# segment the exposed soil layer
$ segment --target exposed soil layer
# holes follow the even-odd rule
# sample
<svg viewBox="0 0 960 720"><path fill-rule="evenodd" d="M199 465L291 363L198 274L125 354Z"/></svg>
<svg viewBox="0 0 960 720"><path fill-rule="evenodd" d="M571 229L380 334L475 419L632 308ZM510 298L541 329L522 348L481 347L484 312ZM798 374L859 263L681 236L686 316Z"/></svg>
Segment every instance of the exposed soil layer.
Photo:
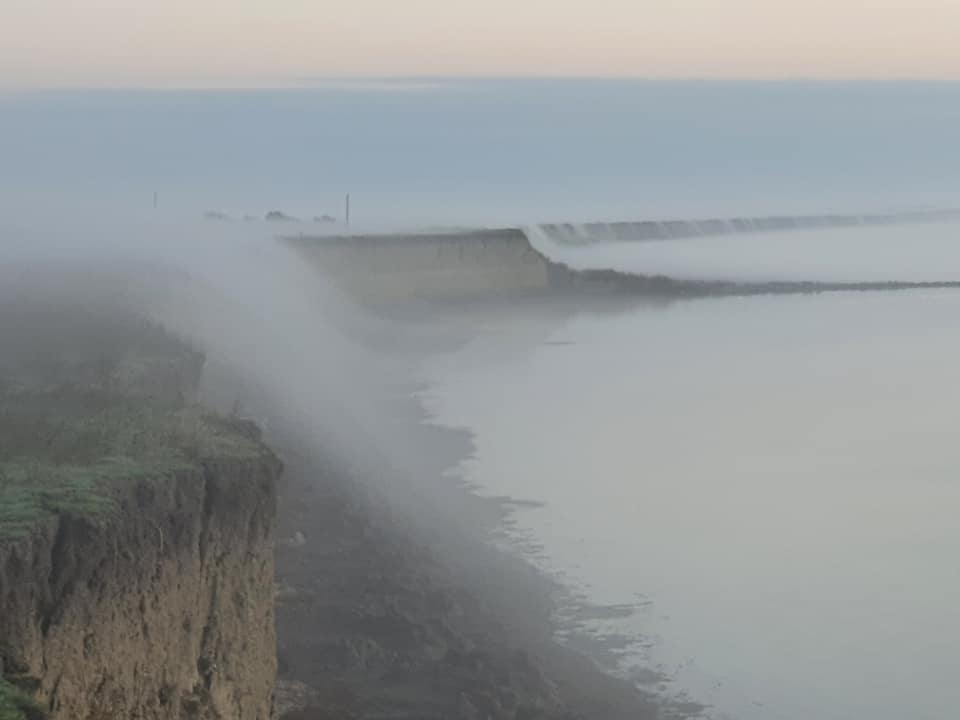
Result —
<svg viewBox="0 0 960 720"><path fill-rule="evenodd" d="M119 511L106 522L61 512L45 520L27 536L0 544L0 640L2 644L2 673L9 682L31 692L51 718L68 720L111 718L242 718L265 720L269 717L275 664L272 595L274 494L278 463L266 456L261 460L205 460L198 468L130 482L115 495Z"/></svg>
<svg viewBox="0 0 960 720"><path fill-rule="evenodd" d="M0 308L0 322L7 342L0 351L0 719L103 720L110 718L267 720L271 714L276 665L273 608L273 545L279 460L261 443L258 430L249 423L219 418L191 403L203 358L153 326L119 311L54 304Z"/></svg>

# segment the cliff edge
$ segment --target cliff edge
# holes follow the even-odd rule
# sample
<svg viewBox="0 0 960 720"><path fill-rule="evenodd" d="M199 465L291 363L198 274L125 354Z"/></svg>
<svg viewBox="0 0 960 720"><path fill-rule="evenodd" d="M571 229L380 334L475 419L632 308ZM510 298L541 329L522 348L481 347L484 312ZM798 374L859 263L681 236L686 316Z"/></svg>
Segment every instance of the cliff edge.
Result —
<svg viewBox="0 0 960 720"><path fill-rule="evenodd" d="M59 357L56 363L29 361L29 343L19 342L0 358L3 386L0 396L0 719L94 720L119 718L267 720L271 714L276 665L273 608L273 535L279 463L250 424L216 417L192 403L192 384L202 360L154 327L110 322L108 336L117 340L115 347L92 331L85 345L63 332L63 352L30 336L38 358ZM32 328L53 328L42 317Z"/></svg>

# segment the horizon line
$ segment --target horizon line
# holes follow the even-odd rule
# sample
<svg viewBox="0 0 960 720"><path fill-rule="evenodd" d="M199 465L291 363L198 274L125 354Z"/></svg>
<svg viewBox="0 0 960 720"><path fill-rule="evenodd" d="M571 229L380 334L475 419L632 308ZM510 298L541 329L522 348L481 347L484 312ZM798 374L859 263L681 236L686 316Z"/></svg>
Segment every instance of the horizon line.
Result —
<svg viewBox="0 0 960 720"><path fill-rule="evenodd" d="M748 85L764 86L793 85L842 86L847 85L918 85L941 86L960 85L960 78L947 78L920 76L900 76L884 77L854 76L844 77L788 76L777 78L754 76L723 76L581 75L531 75L325 75L279 80L261 83L213 82L208 84L168 83L133 83L10 85L0 84L0 95L63 92L251 92L313 90L336 90L424 91L450 89L457 84L554 82L561 83L583 82L616 83Z"/></svg>

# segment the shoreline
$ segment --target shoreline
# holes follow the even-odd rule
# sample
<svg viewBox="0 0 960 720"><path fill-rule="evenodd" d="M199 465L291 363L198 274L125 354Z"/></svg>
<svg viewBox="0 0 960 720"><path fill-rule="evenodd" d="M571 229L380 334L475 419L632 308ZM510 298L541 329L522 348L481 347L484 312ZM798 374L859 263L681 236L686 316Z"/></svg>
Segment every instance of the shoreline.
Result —
<svg viewBox="0 0 960 720"><path fill-rule="evenodd" d="M446 473L474 451L470 432L431 424L413 385L397 391L400 414L432 467L414 488L406 488L416 498L428 493L436 512L418 518L394 504L370 478L355 477L352 469L322 459L321 449L297 451L298 440L280 430L272 442L286 462L286 479L280 493L277 622L280 670L278 697L282 719L297 720L332 717L449 718L573 718L613 720L696 717L705 708L684 698L668 698L651 689L664 679L652 670L641 670L631 679L616 674L618 652L636 638L598 636L584 627L589 620L631 611L630 607L597 607L534 564L509 538L512 514L526 501L504 497L486 498ZM336 574L338 587L323 586L316 578ZM378 597L363 592L368 582L383 588ZM303 530L308 525L327 528L313 537ZM329 714L331 702L340 714Z"/></svg>
<svg viewBox="0 0 960 720"><path fill-rule="evenodd" d="M216 407L217 384L225 394L228 427L253 427L238 411L249 390L264 444L284 465L283 477L270 479L269 496L250 508L271 508L267 537L252 550L232 534L215 562L200 565L220 573L208 588L219 619L241 611L254 628L235 623L224 636L224 653L205 653L195 668L217 690L217 667L231 683L239 677L230 662L259 658L255 683L261 689L262 718L271 713L286 720L368 719L465 720L651 720L680 716L692 708L664 702L627 681L604 673L597 661L557 641L561 608L567 615L569 631L587 612L560 584L521 556L497 545L522 499L482 497L446 472L474 451L470 432L431 425L409 371L420 356L400 354L388 376L370 376L380 408L391 415L387 429L394 434L381 449L374 440L365 458L360 434L350 448L350 461L336 451L337 432L349 428L306 424L280 393L259 395L256 383L237 376L161 328L122 312L69 321L83 330L81 339L51 324L51 347L77 360L78 366L41 368L17 351L9 362L39 389L49 385L48 371L57 382L120 393L138 407L167 402L173 411L186 403L204 413ZM128 501L122 513L103 527L135 532L157 557L179 551L164 588L179 588L188 578L176 575L193 548L203 560L205 541L176 543L179 494L154 519L145 500ZM130 653L149 650L153 638L173 638L165 618L145 629L135 622L146 611L131 601L129 616L118 619L118 632L137 626L143 637L133 637ZM234 448L189 416L175 426L218 451ZM196 510L204 519L223 500L218 520L228 518L236 493L213 491ZM173 436L162 422L159 430L119 437L140 451ZM199 611L187 609L183 626L197 631L201 647L210 637ZM65 412L64 396L40 407L43 422ZM249 579L239 569L258 572L256 586L237 592L218 590ZM118 689L128 703L147 706L130 681ZM227 701L212 690L196 697L197 706ZM111 434L96 445L106 454L120 447ZM158 679L171 665L143 660ZM240 484L249 477L239 469L220 468ZM158 589L150 607L167 608L166 595ZM4 661L0 671L19 676L21 665ZM91 410L85 394L77 412L88 421ZM118 431L130 423L99 422L94 425ZM104 653L103 673L120 673ZM310 409L336 417L336 404ZM205 478L220 467L217 463L200 464ZM68 581L62 588L64 608L73 595ZM278 665L279 675L270 712L270 688ZM194 662L191 653L170 653L178 661ZM99 524L80 518L78 523L93 533ZM386 457L387 447L411 457ZM57 678L39 675L39 681L56 684ZM109 566L111 543L102 543ZM226 572L223 557L237 562ZM146 413L147 419L160 420L166 415Z"/></svg>
<svg viewBox="0 0 960 720"><path fill-rule="evenodd" d="M436 477L448 493L461 496L466 505L474 504L486 513L474 523L480 534L473 540L488 545L491 552L509 559L528 582L540 588L547 600L541 607L529 609L534 613L543 616L550 629L549 636L536 639L561 653L574 655L589 662L592 672L599 673L638 692L642 702L639 718L652 710L655 717L682 719L700 717L709 707L688 696L683 688L670 686L669 677L656 668L644 664L639 649L650 641L642 632L601 629L592 623L633 617L649 605L647 599L606 605L591 601L585 590L578 588L574 580L547 565L543 545L528 531L520 527L517 512L527 509L546 507L546 502L535 499L485 494L483 487L449 474L459 462L474 456L473 431L467 428L447 426L437 422L416 396L410 396L418 414L419 431L438 437L458 438L458 444L467 444L470 448Z"/></svg>

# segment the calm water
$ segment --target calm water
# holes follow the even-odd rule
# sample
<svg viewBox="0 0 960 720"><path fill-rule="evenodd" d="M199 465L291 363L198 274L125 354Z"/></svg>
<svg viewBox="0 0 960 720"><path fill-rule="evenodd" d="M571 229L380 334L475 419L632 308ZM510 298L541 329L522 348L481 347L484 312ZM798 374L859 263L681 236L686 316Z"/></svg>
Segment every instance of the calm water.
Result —
<svg viewBox="0 0 960 720"><path fill-rule="evenodd" d="M652 602L618 629L641 632L655 639L644 660L675 678L672 687L713 705L713 716L761 720L937 719L957 717L956 632L960 624L960 522L960 446L957 442L960 293L948 290L702 300L549 318L523 311L487 318L475 340L456 354L433 359L425 371L432 385L427 401L440 423L468 427L476 434L476 457L463 463L462 474L488 492L544 501L545 507L519 511L520 528L545 546L545 563L601 603Z"/></svg>

